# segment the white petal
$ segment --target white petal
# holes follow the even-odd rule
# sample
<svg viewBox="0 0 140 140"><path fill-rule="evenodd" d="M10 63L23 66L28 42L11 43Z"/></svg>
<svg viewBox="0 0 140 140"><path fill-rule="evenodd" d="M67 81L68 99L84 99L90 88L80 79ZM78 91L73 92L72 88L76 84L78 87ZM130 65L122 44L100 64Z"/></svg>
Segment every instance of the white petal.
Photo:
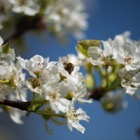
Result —
<svg viewBox="0 0 140 140"><path fill-rule="evenodd" d="M126 87L126 93L131 94L129 95L134 95L137 89L138 88L133 88L129 86L130 87Z"/></svg>
<svg viewBox="0 0 140 140"><path fill-rule="evenodd" d="M1 36L0 37L0 47L3 43L3 40Z"/></svg>
<svg viewBox="0 0 140 140"><path fill-rule="evenodd" d="M23 124L23 121L21 119L22 113L21 115L22 111L21 113L20 111L16 109L12 109L10 113L10 116L13 121L18 124Z"/></svg>
<svg viewBox="0 0 140 140"><path fill-rule="evenodd" d="M72 124L72 128L73 127L79 131L84 134L85 130L85 128L80 124L79 124L78 120L77 122L72 122L71 126Z"/></svg>
<svg viewBox="0 0 140 140"><path fill-rule="evenodd" d="M103 51L104 50L102 50L98 47L91 47L88 49L88 53L91 58L96 61L97 60L99 59Z"/></svg>
<svg viewBox="0 0 140 140"><path fill-rule="evenodd" d="M75 112L78 114L78 120L83 120L88 122L90 117L86 115L86 112L80 108Z"/></svg>
<svg viewBox="0 0 140 140"><path fill-rule="evenodd" d="M104 48L104 52L105 56L110 55L112 55L112 48L109 43L108 41L102 41Z"/></svg>
<svg viewBox="0 0 140 140"><path fill-rule="evenodd" d="M20 57L16 57L20 65L24 68L25 68L25 64L27 60L25 60L19 56Z"/></svg>

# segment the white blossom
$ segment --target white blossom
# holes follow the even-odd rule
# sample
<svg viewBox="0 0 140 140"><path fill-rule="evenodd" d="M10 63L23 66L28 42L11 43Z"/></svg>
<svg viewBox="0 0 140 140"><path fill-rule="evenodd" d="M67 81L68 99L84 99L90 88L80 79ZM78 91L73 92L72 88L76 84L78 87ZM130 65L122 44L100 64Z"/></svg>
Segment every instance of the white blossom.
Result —
<svg viewBox="0 0 140 140"><path fill-rule="evenodd" d="M37 78L33 77L31 78L29 78L26 82L26 86L27 84L28 90L29 88L31 92L32 91L34 93L42 94L42 88L43 82L41 78Z"/></svg>
<svg viewBox="0 0 140 140"><path fill-rule="evenodd" d="M1 36L0 38L0 61L3 61L7 63L13 63L13 62L15 59L15 54L14 49L11 49L8 44L5 44L3 45L4 42Z"/></svg>
<svg viewBox="0 0 140 140"><path fill-rule="evenodd" d="M15 93L15 97L17 95L18 96L17 99L19 100L26 101L27 95L26 91L27 89L25 87L25 78L26 74L22 72L22 68L20 67L19 66L17 63L13 70L11 78L12 76L13 80Z"/></svg>
<svg viewBox="0 0 140 140"><path fill-rule="evenodd" d="M9 65L5 64L7 65L0 65L1 70L0 75L0 80L4 82L8 82L6 83L0 84L0 88L1 94L5 95L3 96L8 95L10 95L14 93L15 96L20 97L17 99L21 99L23 96L25 102L26 93L26 90L24 86L25 86L25 74L23 73L21 68L16 65L13 64Z"/></svg>
<svg viewBox="0 0 140 140"><path fill-rule="evenodd" d="M4 42L1 36L0 37L0 46L2 46L3 42Z"/></svg>
<svg viewBox="0 0 140 140"><path fill-rule="evenodd" d="M82 65L86 65L84 64L88 63L88 58L82 54L82 53L77 50L77 56L81 63L79 64Z"/></svg>
<svg viewBox="0 0 140 140"><path fill-rule="evenodd" d="M89 120L89 116L87 116L85 111L80 108L76 110L75 109L73 104L73 100L71 104L69 107L69 109L66 116L67 116L67 123L70 130L72 131L73 129L74 128L81 132L82 133L86 132L85 131L85 128L78 122L81 120L83 120L88 122Z"/></svg>
<svg viewBox="0 0 140 140"><path fill-rule="evenodd" d="M116 112L123 109L127 107L127 103L124 98L124 94L123 91L119 91L121 90L117 91L113 92L115 93L111 92L107 93L106 95L102 97L100 101L104 108L106 110L112 113Z"/></svg>
<svg viewBox="0 0 140 140"><path fill-rule="evenodd" d="M28 88L29 89L33 92L41 94L42 92L42 86L44 83L42 76L41 78L42 74L43 68L44 70L47 66L49 62L49 59L47 58L43 58L43 57L39 55L36 55L34 56L29 60L25 59L25 61L23 58L19 57L17 57L18 62L21 67L28 71L31 76L31 77L27 79L26 84Z"/></svg>
<svg viewBox="0 0 140 140"><path fill-rule="evenodd" d="M23 13L27 15L32 16L38 13L39 11L39 6L37 2L39 1L35 0L9 0L9 1L13 6L12 10L14 11L12 12L19 13Z"/></svg>
<svg viewBox="0 0 140 140"><path fill-rule="evenodd" d="M14 123L15 122L17 124L23 124L23 120L21 119L24 115L25 117L25 112L22 111L15 108L10 108L10 112L9 113L10 117Z"/></svg>
<svg viewBox="0 0 140 140"><path fill-rule="evenodd" d="M49 61L49 58L45 58L45 60L42 56L38 55L36 55L31 58L30 59L30 60L25 59L25 61L23 58L19 57L17 57L17 59L22 67L28 71L30 75L34 77L38 77L43 69L44 68L46 67Z"/></svg>
<svg viewBox="0 0 140 140"><path fill-rule="evenodd" d="M131 42L132 40L130 38L131 33L128 31L126 31L122 34L116 35L114 39L113 40L109 38L109 40L107 41L109 41L111 45L115 46L116 49L119 45L119 47L123 46L125 42ZM115 54L114 53L114 55L115 55Z"/></svg>
<svg viewBox="0 0 140 140"><path fill-rule="evenodd" d="M114 51L113 52L113 58L119 62L119 63L124 65L127 70L132 70L136 69L140 67L140 63L139 58L140 54L140 50L138 41L131 40L130 37L130 32L125 32L124 34L118 35L115 36L114 40L112 40L110 41L112 45Z"/></svg>
<svg viewBox="0 0 140 140"><path fill-rule="evenodd" d="M33 92L37 93L42 94L43 90L43 86L48 86L58 84L59 80L60 82L60 77L58 71L58 69L56 65L56 62L48 62L48 59L43 59L43 57L39 57L42 58L40 62L39 60L33 62L29 61L27 65L28 66L30 67L27 68L29 72L32 76L36 75L34 76L36 77L30 77L27 81L27 87ZM29 70L30 68L30 72Z"/></svg>
<svg viewBox="0 0 140 140"><path fill-rule="evenodd" d="M58 83L60 80L60 76L58 71L58 67L56 66L56 62L49 62L47 66L45 67L44 68L42 71L40 75L42 80L43 80L44 84L46 85L50 85Z"/></svg>
<svg viewBox="0 0 140 140"><path fill-rule="evenodd" d="M0 70L1 68L0 75L0 79L1 81L5 81L6 83L10 82L9 81L12 77L13 67L12 66L4 65L5 66L1 65L0 66ZM14 87L12 86L8 86L10 85L6 84L0 83L0 93L4 95L4 96L12 93L13 91L14 93Z"/></svg>
<svg viewBox="0 0 140 140"><path fill-rule="evenodd" d="M125 43L121 46L115 46L117 45L112 46L114 47L116 51L114 52L115 56L114 54L116 60L120 63L124 65L126 66L124 67L128 70L131 70L139 68L140 66L139 55L140 57L140 50L137 49L137 47L135 43L128 41L130 42L123 42Z"/></svg>
<svg viewBox="0 0 140 140"><path fill-rule="evenodd" d="M70 32L74 33L75 37L79 39L83 38L84 36L83 31L87 29L88 25L87 22L87 18L88 16L85 11L85 8L83 0L76 0L78 1L70 0L58 0L60 1L55 1L55 3L51 4L48 5L45 12L45 20L53 25L55 30L59 35L59 36L63 36L69 32Z"/></svg>
<svg viewBox="0 0 140 140"><path fill-rule="evenodd" d="M87 101L85 98L87 94L87 90L84 84L84 78L82 74L83 73L78 72L80 73L78 73L75 75L67 77L67 81L66 82L68 83L69 87L71 87L73 90L72 89L73 97L74 98L80 102L84 102L83 103L85 102L90 103L93 101L88 99Z"/></svg>
<svg viewBox="0 0 140 140"><path fill-rule="evenodd" d="M68 108L70 104L70 101L66 99L65 100L65 96L68 94L63 92L67 90L64 88L59 88L59 84L57 85L49 86L45 86L43 87L44 95L46 100L49 101L50 106L53 111L57 113L61 112L60 111L64 113L67 112Z"/></svg>
<svg viewBox="0 0 140 140"><path fill-rule="evenodd" d="M126 90L126 94L127 93L131 95L135 94L136 90L140 87L140 74L139 70L132 70L128 71L124 68L123 68L119 70L119 76L120 76L122 81L121 82L122 88L123 86Z"/></svg>
<svg viewBox="0 0 140 140"><path fill-rule="evenodd" d="M22 17L22 15L32 16L33 17L37 15L40 15L41 19L40 17L39 24L41 20L41 22L44 28L47 24L47 31L53 32L58 37L65 37L65 35L68 35L72 33L77 39L81 39L85 37L84 31L88 28L88 23L87 21L88 15L86 11L84 0L76 0L78 1L70 0L62 0L56 1L58 0L53 1L49 1L29 0L1 0L0 11L0 29L4 29L3 26L5 21L8 22L8 26L9 24L12 29L13 25L9 22L13 19L17 19L13 22L16 24L19 23L19 18L16 17L16 15ZM15 13L17 14L12 14Z"/></svg>
<svg viewBox="0 0 140 140"><path fill-rule="evenodd" d="M94 65L103 65L108 66L112 65L113 57L112 58L113 53L113 49L109 42L107 41L102 41L103 47L103 49L96 46L90 47L89 46L88 53L90 57L89 61Z"/></svg>
<svg viewBox="0 0 140 140"><path fill-rule="evenodd" d="M68 77L72 75L78 74L77 73L79 70L79 66L78 66L80 62L78 60L76 57L77 56L71 55L69 55L65 57L60 57L57 64L58 68L58 70L63 76Z"/></svg>

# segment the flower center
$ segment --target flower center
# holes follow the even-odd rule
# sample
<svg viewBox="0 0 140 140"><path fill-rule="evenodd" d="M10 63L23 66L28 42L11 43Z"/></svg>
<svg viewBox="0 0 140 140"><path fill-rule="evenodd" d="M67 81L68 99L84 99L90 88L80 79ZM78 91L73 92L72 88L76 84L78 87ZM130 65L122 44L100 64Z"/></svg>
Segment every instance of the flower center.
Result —
<svg viewBox="0 0 140 140"><path fill-rule="evenodd" d="M69 120L74 121L78 121L78 115L75 110L73 106L69 109L68 114L69 115L67 115L69 119Z"/></svg>
<svg viewBox="0 0 140 140"><path fill-rule="evenodd" d="M130 56L126 56L124 59L125 63L131 64L134 58L133 58Z"/></svg>
<svg viewBox="0 0 140 140"><path fill-rule="evenodd" d="M50 91L49 96L51 100L51 101L55 101L59 98L59 94L56 92L51 92Z"/></svg>
<svg viewBox="0 0 140 140"><path fill-rule="evenodd" d="M41 85L41 81L37 78L31 78L28 80L31 85L35 90L36 87L40 87Z"/></svg>
<svg viewBox="0 0 140 140"><path fill-rule="evenodd" d="M132 75L129 73L127 73L125 77L125 80L123 82L126 86L130 86L132 83Z"/></svg>
<svg viewBox="0 0 140 140"><path fill-rule="evenodd" d="M102 57L100 58L102 59L100 59L103 64L103 65L107 66L111 66L113 62L112 56L105 56L107 57L104 56Z"/></svg>

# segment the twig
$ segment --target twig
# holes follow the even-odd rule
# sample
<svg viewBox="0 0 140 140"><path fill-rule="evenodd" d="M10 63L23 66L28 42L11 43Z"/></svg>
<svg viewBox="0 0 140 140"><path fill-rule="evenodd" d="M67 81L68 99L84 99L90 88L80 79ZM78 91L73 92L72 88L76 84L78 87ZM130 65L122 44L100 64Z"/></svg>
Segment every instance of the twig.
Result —
<svg viewBox="0 0 140 140"><path fill-rule="evenodd" d="M20 37L26 32L32 30L41 30L46 29L46 25L43 21L43 16L41 15L37 15L32 17L28 16L21 16L20 19L16 19L19 20L16 25L15 28L15 29L14 33L10 35L10 36L5 39L3 44L4 44L12 40L14 40Z"/></svg>
<svg viewBox="0 0 140 140"><path fill-rule="evenodd" d="M94 88L91 92L90 90L87 96L89 99L99 100L104 96L106 92L105 88L101 87L96 87L98 88Z"/></svg>

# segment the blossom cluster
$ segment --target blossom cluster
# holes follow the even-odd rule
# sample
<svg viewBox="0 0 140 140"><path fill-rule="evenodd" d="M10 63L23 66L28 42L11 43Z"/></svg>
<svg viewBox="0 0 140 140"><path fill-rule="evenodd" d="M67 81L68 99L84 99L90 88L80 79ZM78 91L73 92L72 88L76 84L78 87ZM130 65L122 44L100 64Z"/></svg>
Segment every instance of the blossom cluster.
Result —
<svg viewBox="0 0 140 140"><path fill-rule="evenodd" d="M88 90L89 98L91 98L100 102L102 106L107 112L114 113L127 107L127 103L124 97L125 97L126 93L130 95L135 98L139 99L140 77L140 56L140 42L135 40L130 39L130 32L127 31L122 34L116 35L113 39L109 38L108 40L83 40L79 41L77 47L79 60L81 60L82 64L87 72L85 76L85 80L86 86Z"/></svg>
<svg viewBox="0 0 140 140"><path fill-rule="evenodd" d="M59 58L58 62L53 61L49 61L49 58L44 58L40 55L36 55L29 59L24 59L19 56L15 57L14 50L9 47L9 44L3 44L2 38L0 38L0 43L1 47L0 54L0 98L3 99L9 99L15 101L24 101L28 100L28 96L31 92L34 96L32 100L38 102L44 101L37 109L31 110L36 113L40 107L43 107L43 113L47 112L55 115L58 114L65 114L65 118L67 119L68 126L71 131L73 127L80 131L80 132L84 133L85 129L79 122L81 120L89 121L89 116L86 115L85 111L80 108L77 110L73 109L76 101L81 102L92 102L85 99L87 92L86 88L84 84L84 79L82 74L79 70L79 63L75 55L70 55L63 57ZM17 123L22 123L21 117L23 113L16 109L11 109L9 112L12 119Z"/></svg>
<svg viewBox="0 0 140 140"><path fill-rule="evenodd" d="M55 119L52 117L59 117L66 118L68 127L72 131L73 127L82 133L84 133L85 129L80 123L80 120L89 121L89 117L83 109L75 109L76 102L85 103L87 102L90 103L93 101L88 98L91 98L99 101L105 110L112 113L116 112L126 107L128 105L124 99L124 92L136 97L138 91L140 87L140 61L139 57L140 51L140 45L139 41L131 40L129 31L123 34L118 35L113 39L108 39L107 41L91 40L87 40L79 41L77 49L78 53L78 57L74 55L68 55L63 57L59 57L58 61L50 61L48 57L46 59L40 55L36 55L29 59L24 59L20 56L16 57L13 49L9 48L9 43L3 44L3 40L1 37L0 40L0 99L6 99L14 101L21 101L25 103L27 101L31 98L31 104L26 111L28 111L28 113L33 112L42 115L46 121ZM23 123L20 116L26 115L18 109L10 108L6 109L1 106L1 109L8 111L12 120L19 124ZM100 76L101 84L97 87L96 75L93 74L97 71ZM85 78L80 71L80 66L84 66L87 72Z"/></svg>
<svg viewBox="0 0 140 140"><path fill-rule="evenodd" d="M107 68L108 73L110 76L114 69L117 69L117 71L121 81L120 82L122 87L124 87L126 93L131 94L129 95L134 95L136 92L140 87L140 45L139 41L135 41L130 39L130 33L128 32L123 33L125 34L118 35L112 40L113 39L109 39L106 41L101 41L101 46L99 47L97 46L89 47L88 52L89 57L90 55L89 62L95 66L102 66L106 68Z"/></svg>
<svg viewBox="0 0 140 140"><path fill-rule="evenodd" d="M88 15L85 10L85 5L83 1L84 0L76 0L78 1L70 0L53 0L49 1L39 0L1 0L0 11L0 29L5 28L5 24L8 25L12 26L11 22L11 18L16 26L20 21L22 17L31 18L39 16L39 18L36 18L37 25L42 29L44 27L48 29L46 30L55 34L59 37L71 33L77 38L81 38L85 37L84 36L83 30L84 31L87 29L88 25L87 21ZM36 24L35 22L32 24ZM31 21L30 19L29 22ZM42 27L39 26L44 26ZM17 27L12 27L15 28Z"/></svg>

